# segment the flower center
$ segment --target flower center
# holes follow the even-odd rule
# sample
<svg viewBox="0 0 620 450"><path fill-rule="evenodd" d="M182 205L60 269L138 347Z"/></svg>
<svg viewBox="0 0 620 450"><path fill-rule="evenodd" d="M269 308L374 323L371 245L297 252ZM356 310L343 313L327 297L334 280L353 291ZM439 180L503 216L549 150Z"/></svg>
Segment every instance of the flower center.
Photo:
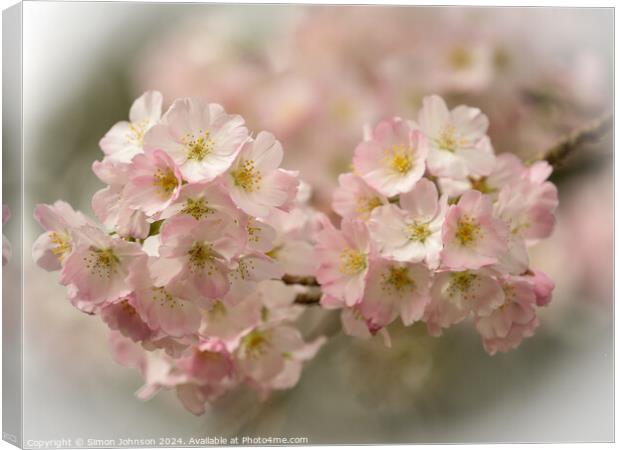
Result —
<svg viewBox="0 0 620 450"><path fill-rule="evenodd" d="M153 294L152 295L152 300L159 303L161 307L167 306L172 309L179 306L179 302L168 292L162 287L152 287Z"/></svg>
<svg viewBox="0 0 620 450"><path fill-rule="evenodd" d="M144 146L143 145L143 139L149 122L147 118L139 122L133 122L129 123L129 127L130 133L127 134L127 142L140 147Z"/></svg>
<svg viewBox="0 0 620 450"><path fill-rule="evenodd" d="M471 67L473 63L473 59L471 53L466 49L462 47L456 47L450 54L449 61L450 59L450 65L456 70L463 70Z"/></svg>
<svg viewBox="0 0 620 450"><path fill-rule="evenodd" d="M70 252L72 247L69 236L67 235L55 232L50 232L50 240L55 246L51 250L54 255L62 262L66 254Z"/></svg>
<svg viewBox="0 0 620 450"><path fill-rule="evenodd" d="M192 271L200 270L204 269L207 263L213 259L213 252L210 245L201 242L195 242L188 252L190 269Z"/></svg>
<svg viewBox="0 0 620 450"><path fill-rule="evenodd" d="M203 133L202 130L196 138L193 134L188 134L181 139L187 153L187 159L190 160L202 161L206 156L214 150L215 142L210 136L209 130Z"/></svg>
<svg viewBox="0 0 620 450"><path fill-rule="evenodd" d="M206 215L213 214L215 210L207 206L207 202L204 198L200 198L196 199L188 198L185 203L184 208L180 212L183 214L191 215L194 219L199 220Z"/></svg>
<svg viewBox="0 0 620 450"><path fill-rule="evenodd" d="M223 302L218 299L211 306L207 312L210 320L216 320L223 317L227 314L227 309Z"/></svg>
<svg viewBox="0 0 620 450"><path fill-rule="evenodd" d="M367 255L359 250L355 250L350 248L345 248L340 254L340 262L339 271L346 275L354 275L366 269L367 265Z"/></svg>
<svg viewBox="0 0 620 450"><path fill-rule="evenodd" d="M409 233L409 240L424 243L426 240L432 233L427 223L414 222L408 225L407 229Z"/></svg>
<svg viewBox="0 0 620 450"><path fill-rule="evenodd" d="M471 296L468 294L474 284L478 279L478 275L472 272L468 271L461 272L452 273L450 283L447 290L449 298L455 296L457 293L464 297L467 301Z"/></svg>
<svg viewBox="0 0 620 450"><path fill-rule="evenodd" d="M137 313L135 309L129 302L127 299L125 299L121 301L120 305L124 313L129 316L135 316Z"/></svg>
<svg viewBox="0 0 620 450"><path fill-rule="evenodd" d="M250 261L241 259L238 263L237 267L235 271L231 273L232 276L241 280L246 280L250 278L250 269L254 269L254 267Z"/></svg>
<svg viewBox="0 0 620 450"><path fill-rule="evenodd" d="M332 104L331 111L335 119L339 120L343 123L348 123L354 113L354 108L346 98L340 98Z"/></svg>
<svg viewBox="0 0 620 450"><path fill-rule="evenodd" d="M462 246L470 246L480 237L481 233L480 226L472 219L467 216L463 216L458 222L455 237Z"/></svg>
<svg viewBox="0 0 620 450"><path fill-rule="evenodd" d="M484 194L489 194L493 193L497 191L497 189L490 186L487 182L487 177L483 177L476 179L469 177L469 180L471 184L471 188L480 192Z"/></svg>
<svg viewBox="0 0 620 450"><path fill-rule="evenodd" d="M442 150L453 152L457 149L462 140L459 140L457 135L456 130L453 125L448 125L443 128L438 137L435 141L437 146Z"/></svg>
<svg viewBox="0 0 620 450"><path fill-rule="evenodd" d="M118 272L118 266L120 265L120 261L111 248L102 249L91 247L88 255L83 258L87 269L89 269L92 275L96 275L102 278L110 278Z"/></svg>
<svg viewBox="0 0 620 450"><path fill-rule="evenodd" d="M254 161L250 160L246 160L241 163L237 169L231 172L231 173L235 186L239 187L247 192L253 192L259 189L262 176L260 172L256 170Z"/></svg>
<svg viewBox="0 0 620 450"><path fill-rule="evenodd" d="M415 281L409 277L409 275L407 267L390 266L389 271L382 276L382 282L384 289L389 290L394 290L399 292L406 289L411 290L415 288Z"/></svg>
<svg viewBox="0 0 620 450"><path fill-rule="evenodd" d="M153 185L157 188L157 194L164 199L169 197L172 192L177 188L179 184L175 174L172 169L168 168L164 169L158 168L154 175Z"/></svg>
<svg viewBox="0 0 620 450"><path fill-rule="evenodd" d="M277 245L264 254L273 259L277 259L279 255L280 252L284 246L282 245Z"/></svg>
<svg viewBox="0 0 620 450"><path fill-rule="evenodd" d="M356 212L360 215L367 215L371 213L374 209L382 205L382 202L380 198L376 196L369 197L365 196L358 196L356 203Z"/></svg>
<svg viewBox="0 0 620 450"><path fill-rule="evenodd" d="M401 175L406 175L413 167L412 154L412 149L402 144L394 144L392 147L385 150L386 155L384 160L388 168Z"/></svg>
<svg viewBox="0 0 620 450"><path fill-rule="evenodd" d="M241 344L244 350L245 354L251 358L256 358L260 356L265 353L266 349L270 344L268 337L265 333L258 330L254 330L251 332L242 339Z"/></svg>
<svg viewBox="0 0 620 450"><path fill-rule="evenodd" d="M516 296L515 287L509 284L506 284L502 286L502 289L504 293L505 299L504 303L501 305L500 309L502 309L508 306L515 300Z"/></svg>
<svg viewBox="0 0 620 450"><path fill-rule="evenodd" d="M248 221L248 223L246 227L248 235L248 239L250 242L257 243L260 241L260 236L259 234L262 229L260 226L253 226L253 224L257 223L254 219L250 217Z"/></svg>

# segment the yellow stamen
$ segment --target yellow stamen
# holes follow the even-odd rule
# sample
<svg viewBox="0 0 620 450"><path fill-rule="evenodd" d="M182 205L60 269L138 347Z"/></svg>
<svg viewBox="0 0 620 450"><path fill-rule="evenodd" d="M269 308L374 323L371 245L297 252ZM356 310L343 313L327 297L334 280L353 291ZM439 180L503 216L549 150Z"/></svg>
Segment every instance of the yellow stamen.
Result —
<svg viewBox="0 0 620 450"><path fill-rule="evenodd" d="M227 314L227 309L223 302L218 299L211 306L208 310L207 313L210 320L215 320L221 318Z"/></svg>
<svg viewBox="0 0 620 450"><path fill-rule="evenodd" d="M382 202L380 198L376 196L369 197L365 196L359 196L356 200L356 212L361 216L367 217L374 209L382 205Z"/></svg>
<svg viewBox="0 0 620 450"><path fill-rule="evenodd" d="M481 232L480 227L476 221L467 216L462 216L459 220L457 224L457 231L456 229L455 237L462 246L469 246L475 243L481 236Z"/></svg>
<svg viewBox="0 0 620 450"><path fill-rule="evenodd" d="M232 171L231 174L235 185L241 188L247 192L253 192L259 189L262 176L260 172L256 170L254 161L250 160L245 160L240 164L238 169Z"/></svg>
<svg viewBox="0 0 620 450"><path fill-rule="evenodd" d="M340 254L340 261L339 270L342 274L349 275L354 275L361 272L366 269L367 265L367 255L359 250L355 250L350 248L345 248Z"/></svg>
<svg viewBox="0 0 620 450"><path fill-rule="evenodd" d="M382 279L382 285L385 290L394 290L400 292L406 289L411 290L415 288L415 281L409 277L408 268L406 267L390 266L388 274L383 274Z"/></svg>
<svg viewBox="0 0 620 450"><path fill-rule="evenodd" d="M241 342L241 346L248 357L252 358L256 358L260 356L265 353L266 349L270 344L269 340L269 336L264 332L258 330L254 330L242 338Z"/></svg>
<svg viewBox="0 0 620 450"><path fill-rule="evenodd" d="M152 290L153 291L152 296L152 300L159 303L161 307L166 306L172 309L176 307L180 306L179 302L168 292L162 287L153 287Z"/></svg>
<svg viewBox="0 0 620 450"><path fill-rule="evenodd" d="M161 197L165 199L169 197L175 189L179 186L179 182L173 170L169 168L163 170L158 168L154 175L153 185L158 188L156 193Z"/></svg>
<svg viewBox="0 0 620 450"><path fill-rule="evenodd" d="M402 144L394 144L392 147L385 150L384 164L391 170L401 175L405 175L413 168L412 149Z"/></svg>
<svg viewBox="0 0 620 450"><path fill-rule="evenodd" d="M66 254L70 253L72 248L70 238L68 235L63 234L56 232L50 232L50 240L55 246L51 250L54 255L62 262Z"/></svg>
<svg viewBox="0 0 620 450"><path fill-rule="evenodd" d="M246 227L248 234L248 240L254 243L258 243L260 240L259 232L263 229L259 226L253 226L253 224L258 223L252 218L251 217L248 221L247 227Z"/></svg>
<svg viewBox="0 0 620 450"><path fill-rule="evenodd" d="M479 284L479 278L477 274L469 271L464 271L462 272L457 272L452 274L447 290L448 297L452 298L458 293L464 300L470 300L473 298L472 289Z"/></svg>
<svg viewBox="0 0 620 450"><path fill-rule="evenodd" d="M211 247L207 244L200 242L195 242L188 252L190 269L192 272L204 269L207 263L211 263L214 257ZM210 265L208 274L211 275L211 265Z"/></svg>
<svg viewBox="0 0 620 450"><path fill-rule="evenodd" d="M127 136L127 142L137 146L142 147L143 145L144 134L145 134L149 121L147 118L139 122L133 122L129 123L129 128L130 132Z"/></svg>
<svg viewBox="0 0 620 450"><path fill-rule="evenodd" d="M118 266L120 265L120 261L111 248L101 249L90 246L88 255L83 258L86 268L89 269L92 275L96 275L102 278L110 278L118 272Z"/></svg>
<svg viewBox="0 0 620 450"><path fill-rule="evenodd" d="M204 132L200 131L197 137L190 133L186 134L182 139L182 142L186 151L188 160L192 160L201 161L214 150L215 142L210 136L210 132L206 131Z"/></svg>
<svg viewBox="0 0 620 450"><path fill-rule="evenodd" d="M497 191L497 189L490 186L487 182L487 177L483 177L476 179L469 177L469 180L471 184L472 189L477 190L484 194L489 194L493 193Z"/></svg>
<svg viewBox="0 0 620 450"><path fill-rule="evenodd" d="M432 233L427 223L415 222L408 225L409 239L413 241L424 243L428 237L430 237Z"/></svg>
<svg viewBox="0 0 620 450"><path fill-rule="evenodd" d="M184 214L190 215L197 220L199 220L205 216L211 214L215 213L215 210L207 206L207 202L204 198L200 198L196 199L188 198L185 202L185 206L180 212Z"/></svg>

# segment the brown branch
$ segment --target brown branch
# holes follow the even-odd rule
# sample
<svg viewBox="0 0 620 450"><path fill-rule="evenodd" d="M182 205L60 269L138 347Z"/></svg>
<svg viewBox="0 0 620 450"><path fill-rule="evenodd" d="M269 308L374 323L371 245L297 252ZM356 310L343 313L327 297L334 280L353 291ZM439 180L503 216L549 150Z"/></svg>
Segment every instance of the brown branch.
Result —
<svg viewBox="0 0 620 450"><path fill-rule="evenodd" d="M317 287L321 285L318 282L315 277L309 276L300 276L285 274L282 278L283 282L288 285L300 285L304 286Z"/></svg>
<svg viewBox="0 0 620 450"><path fill-rule="evenodd" d="M297 294L294 303L302 305L318 305L320 301L321 295L320 289L312 292L301 293Z"/></svg>
<svg viewBox="0 0 620 450"><path fill-rule="evenodd" d="M613 123L613 115L609 113L588 126L574 132L543 153L543 160L545 160L555 168L560 167L567 157L573 152L583 146L591 143L595 143L602 139L612 127Z"/></svg>

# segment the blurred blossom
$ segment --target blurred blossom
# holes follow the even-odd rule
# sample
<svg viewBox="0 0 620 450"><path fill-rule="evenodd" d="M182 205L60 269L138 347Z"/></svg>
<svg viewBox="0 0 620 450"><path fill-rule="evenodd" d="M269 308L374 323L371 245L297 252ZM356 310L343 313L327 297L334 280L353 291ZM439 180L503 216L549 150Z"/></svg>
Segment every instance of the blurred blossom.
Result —
<svg viewBox="0 0 620 450"><path fill-rule="evenodd" d="M489 134L498 153L513 152L530 161L568 132L604 112L611 86L603 48L586 47L578 38L591 30L571 14L559 10L563 25L554 28L555 39L546 39L551 11L456 9L353 7L304 7L274 17L271 29L251 19L245 27L226 27L236 16L221 11L187 20L157 40L136 59L135 81L139 89L161 89L167 98L197 94L222 105L229 111L243 115L251 128L269 130L281 139L285 153L285 167L300 169L300 175L314 186L313 204L328 212L330 192L337 186L337 176L346 170L360 129L384 116L415 117L422 97L434 92L447 98L450 103L467 103L482 109L493 119ZM370 32L381 25L381 34Z"/></svg>

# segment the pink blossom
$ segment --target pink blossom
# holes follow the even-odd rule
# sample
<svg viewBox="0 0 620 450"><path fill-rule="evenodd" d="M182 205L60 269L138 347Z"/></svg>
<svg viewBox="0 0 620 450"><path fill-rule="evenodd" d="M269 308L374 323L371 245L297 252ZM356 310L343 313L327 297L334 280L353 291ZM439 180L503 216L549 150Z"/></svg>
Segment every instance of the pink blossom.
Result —
<svg viewBox="0 0 620 450"><path fill-rule="evenodd" d="M335 212L345 219L352 219L367 220L374 209L388 203L387 198L371 187L360 177L352 173L345 173L338 176L339 187L334 191L332 205Z"/></svg>
<svg viewBox="0 0 620 450"><path fill-rule="evenodd" d="M157 125L151 128L144 136L145 150L150 151L161 149L168 153L179 167L184 179L190 182L211 181L223 173L230 167L241 147L248 137L248 132L244 125L243 119L239 116L226 114L222 106L215 104L210 104L199 98L186 98L176 100Z"/></svg>
<svg viewBox="0 0 620 450"><path fill-rule="evenodd" d="M515 277L507 277L500 281L501 286L504 293L504 302L489 315L476 318L476 328L483 338L484 341L497 341L508 337L513 327L522 327L526 326L536 319L536 314L535 310L536 302L536 298L532 284L525 280ZM512 341L516 336L511 336Z"/></svg>
<svg viewBox="0 0 620 450"><path fill-rule="evenodd" d="M495 215L501 218L507 225L510 231L508 238L508 252L500 258L498 269L510 274L521 274L529 267L529 258L527 252L527 245L531 245L547 237L551 234L556 222L555 213L558 203L557 189L552 183L545 181L552 169L546 162L540 162L524 170L520 178L506 185L500 190L494 207Z"/></svg>
<svg viewBox="0 0 620 450"><path fill-rule="evenodd" d="M459 272L440 272L435 275L431 289L431 300L425 312L424 317L430 334L437 336L441 334L441 329L460 322L473 313L481 317L490 315L495 309L504 303L504 293L499 284L490 274L483 271L472 271L468 270Z"/></svg>
<svg viewBox="0 0 620 450"><path fill-rule="evenodd" d="M238 217L237 209L227 193L221 185L214 183L203 183L191 183L183 185L180 190L178 197L159 215L159 219L167 219L176 215L184 215L192 217L196 220L207 218L216 213L221 213L226 214L233 219Z"/></svg>
<svg viewBox="0 0 620 450"><path fill-rule="evenodd" d="M225 300L219 299L214 300L210 306L203 311L201 325L199 330L199 334L204 337L217 337L229 343L237 341L240 335L260 323L262 304L254 297L246 297L245 299L232 303Z"/></svg>
<svg viewBox="0 0 620 450"><path fill-rule="evenodd" d="M165 209L178 198L182 182L181 173L172 160L165 152L158 150L149 153L136 155L133 159L129 168L130 174L128 182L123 191L123 196L129 207L143 211L146 215L151 216Z"/></svg>
<svg viewBox="0 0 620 450"><path fill-rule="evenodd" d="M557 189L551 182L545 181L551 172L551 167L545 162L538 162L524 172L520 179L512 183L505 185L499 193L495 209L496 215L508 223L512 234L518 235L530 243L549 237L555 224L555 211L558 205L558 196Z"/></svg>
<svg viewBox="0 0 620 450"><path fill-rule="evenodd" d="M93 172L108 186L96 192L93 196L91 203L92 208L96 216L108 229L116 231L122 237L132 237L136 239L142 239L147 236L149 228L144 212L131 208L125 199L123 194L125 186L129 180L130 164L107 159L102 161L95 161L92 166Z"/></svg>
<svg viewBox="0 0 620 450"><path fill-rule="evenodd" d="M132 104L129 114L129 122L123 121L116 123L106 134L101 140L99 144L104 153L110 158L117 161L128 162L136 155L143 152L144 137L146 132L160 119L161 115L163 98L161 93L157 91L147 91Z"/></svg>
<svg viewBox="0 0 620 450"><path fill-rule="evenodd" d="M263 280L258 286L254 296L261 305L261 319L263 323L268 323L272 325L292 322L298 319L304 312L305 307L294 303L297 295L304 290L301 286L287 285L279 280Z"/></svg>
<svg viewBox="0 0 620 450"><path fill-rule="evenodd" d="M232 199L238 207L251 216L264 217L268 215L271 208L281 207L294 198L297 190L297 172L291 172L279 169L283 156L282 146L271 133L262 132L252 141L246 142L231 167L226 178L226 184Z"/></svg>
<svg viewBox="0 0 620 450"><path fill-rule="evenodd" d="M268 252L274 248L277 234L276 230L270 225L260 220L258 220L252 217L248 217L245 228L247 233L247 245L250 250L264 253Z"/></svg>
<svg viewBox="0 0 620 450"><path fill-rule="evenodd" d="M110 329L119 331L123 336L127 337L136 342L143 341L149 339L155 335L154 331L145 323L137 312L135 306L135 297L132 295L104 306L100 312L102 320L107 324Z"/></svg>
<svg viewBox="0 0 620 450"><path fill-rule="evenodd" d="M192 217L184 215L170 219L163 225L161 233L161 244L159 252L168 268L169 273L174 277L172 281L173 289L183 297L193 298L198 297L216 298L224 296L229 289L228 270L228 264L234 256L238 254L245 244L240 238L240 233L227 216L219 215L197 221Z"/></svg>
<svg viewBox="0 0 620 450"><path fill-rule="evenodd" d="M147 256L142 250L139 244L108 236L97 228L89 225L85 225L74 231L73 250L65 260L61 273L61 284L66 285L72 285L76 289L75 296L81 301L96 305L105 302L112 302L129 294L132 290L127 280L131 271L143 271Z"/></svg>
<svg viewBox="0 0 620 450"><path fill-rule="evenodd" d="M426 306L430 300L429 292L431 279L431 274L428 268L423 264L399 263L381 259L371 261L363 299L359 307L361 312L365 318L372 334L389 324L399 316L402 318L403 324L407 326L422 318Z"/></svg>
<svg viewBox="0 0 620 450"><path fill-rule="evenodd" d="M158 352L148 351L143 355L145 356L140 366L140 370L145 381L143 386L136 392L136 396L142 400L148 400L163 388L171 388L187 382L188 377L185 373L177 368L172 357L166 353Z"/></svg>
<svg viewBox="0 0 620 450"><path fill-rule="evenodd" d="M189 354L180 359L177 366L187 374L190 382L201 385L213 384L221 382L224 379L232 376L234 368L234 363L231 355L223 342L217 339L204 339L197 346L193 347Z"/></svg>
<svg viewBox="0 0 620 450"><path fill-rule="evenodd" d="M368 230L363 222L344 220L341 225L341 230L336 229L326 218L323 230L316 235L316 255L318 266L316 273L317 279L321 285L324 293L330 296L344 299L347 305L351 306L361 301L364 291L368 269L371 248Z"/></svg>
<svg viewBox="0 0 620 450"><path fill-rule="evenodd" d="M439 255L442 248L442 240L441 231L447 207L447 197L443 197L440 202L435 184L423 177L411 191L400 196L400 207L391 204L379 207L373 211L368 226L372 237L379 247L379 252L385 257L399 261L416 262L424 261L432 268L437 267L439 263Z"/></svg>
<svg viewBox="0 0 620 450"><path fill-rule="evenodd" d="M483 345L486 351L491 355L493 355L497 352L505 352L517 348L524 338L533 336L535 331L540 324L538 317L534 316L531 321L523 324L514 323L507 335L503 337L496 337L487 339L483 339Z"/></svg>
<svg viewBox="0 0 620 450"><path fill-rule="evenodd" d="M478 191L469 190L463 194L457 204L449 207L443 227L442 234L444 247L441 253L441 262L443 266L454 269L476 269L496 263L507 250L508 230L505 223L493 216L491 200Z"/></svg>
<svg viewBox="0 0 620 450"><path fill-rule="evenodd" d="M536 299L536 303L539 307L543 306L547 306L551 300L552 293L555 288L555 283L548 275L543 272L539 270L534 269L530 278L530 281L533 285L534 292Z"/></svg>
<svg viewBox="0 0 620 450"><path fill-rule="evenodd" d="M252 330L241 339L239 346L234 354L240 372L249 384L265 394L272 389L283 389L292 387L297 383L302 362L312 358L325 341L323 337L319 338L313 342L308 344L304 342L299 331L291 326L280 325L273 327L263 327Z"/></svg>
<svg viewBox="0 0 620 450"><path fill-rule="evenodd" d="M184 407L193 414L198 416L203 414L206 412L205 403L213 401L227 391L230 387L221 383L204 385L204 384L184 383L176 386L177 397Z"/></svg>
<svg viewBox="0 0 620 450"><path fill-rule="evenodd" d="M230 286L229 297L235 300L243 298L256 289L259 282L264 280L275 279L280 279L284 274L284 268L273 259L260 253L251 253L235 259L232 264L229 276Z"/></svg>
<svg viewBox="0 0 620 450"><path fill-rule="evenodd" d="M425 170L425 162L428 150L424 136L418 131L411 128L409 124L401 119L395 118L394 119L381 121L375 128L369 140L364 141L357 146L353 160L355 171L372 187L385 196L392 196L409 191L423 175Z"/></svg>
<svg viewBox="0 0 620 450"><path fill-rule="evenodd" d="M463 106L459 106L450 111L442 98L435 95L423 98L423 106L418 117L418 126L427 139L429 149L427 163L428 169L431 174L436 176L463 179L469 176L482 176L487 175L492 171L495 159L489 138L486 134L488 126L488 119L479 109Z"/></svg>
<svg viewBox="0 0 620 450"><path fill-rule="evenodd" d="M285 268L287 273L293 275L314 275L316 268L316 262L314 258L314 252L313 237L320 227L318 218L319 214L309 208L303 207L296 207L287 212L277 209L272 209L268 217L262 220L276 231L272 243L272 247L266 254L278 262L281 266ZM249 228L248 237L251 245L256 234ZM261 224L262 235L267 236L264 228ZM258 222L254 222L253 227L258 227Z"/></svg>
<svg viewBox="0 0 620 450"><path fill-rule="evenodd" d="M494 168L488 176L469 176L463 179L459 179L442 177L438 178L438 184L442 192L452 198L458 197L468 190L473 189L479 191L495 200L499 192L503 187L520 179L526 173L526 168L518 157L511 153L504 153L496 156Z"/></svg>
<svg viewBox="0 0 620 450"><path fill-rule="evenodd" d="M82 226L94 224L80 212L75 212L70 205L62 201L57 201L52 205L40 204L35 207L34 217L46 232L41 235L34 241L32 253L34 261L41 267L49 271L60 270L68 255L72 252L74 243L73 231Z"/></svg>
<svg viewBox="0 0 620 450"><path fill-rule="evenodd" d="M172 274L167 272L168 266L165 261L150 256L147 266L138 271L133 271L130 275L128 281L134 290L135 295L132 305L146 324L153 330L161 330L167 335L174 337L183 337L197 332L200 325L200 310L193 301L178 296L169 287Z"/></svg>

